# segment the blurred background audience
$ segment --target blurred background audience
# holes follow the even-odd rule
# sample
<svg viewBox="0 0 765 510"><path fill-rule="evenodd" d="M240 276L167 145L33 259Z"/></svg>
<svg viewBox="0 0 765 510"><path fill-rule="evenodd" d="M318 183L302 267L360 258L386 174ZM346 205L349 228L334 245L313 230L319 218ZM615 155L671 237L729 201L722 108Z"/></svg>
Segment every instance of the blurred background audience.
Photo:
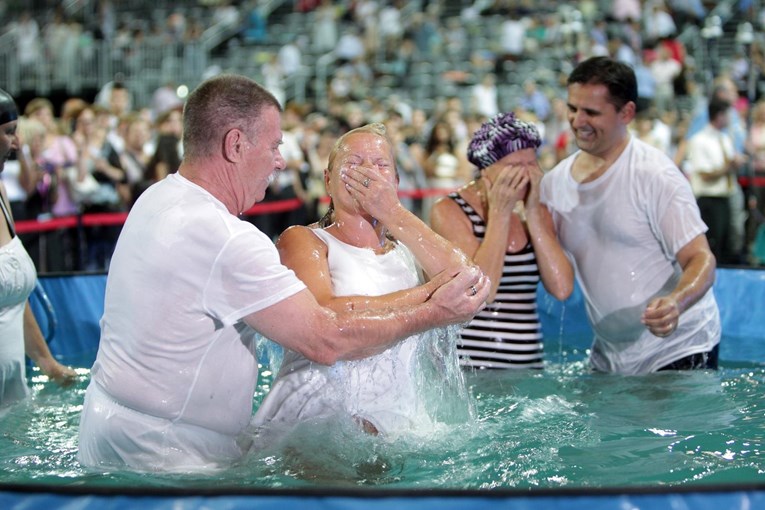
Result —
<svg viewBox="0 0 765 510"><path fill-rule="evenodd" d="M3 179L10 190L21 235L40 272L108 270L110 251L121 220L144 189L177 169L182 156L180 123L185 96L203 79L222 72L242 73L261 82L283 102L286 170L276 177L266 200L243 215L274 237L290 224L314 222L326 207L322 174L332 142L348 129L370 122L385 122L397 146L402 202L426 220L431 202L471 180L475 170L466 159L465 145L480 124L496 112L512 111L538 128L543 141L537 155L544 171L575 150L568 125L564 89L565 78L578 61L593 55L610 55L634 66L640 82L639 110L632 133L671 155L689 177L694 169L691 138L708 124L708 102L719 95L730 103L726 130L741 161L732 177L738 186L730 197L731 232L725 265L765 265L756 242L765 243L765 98L765 43L763 2L728 0L583 0L572 2L545 0L343 0L215 0L51 1L33 1L20 11L0 1L0 37L6 39L0 64L5 89L15 96L24 115L19 128L22 148Z"/></svg>

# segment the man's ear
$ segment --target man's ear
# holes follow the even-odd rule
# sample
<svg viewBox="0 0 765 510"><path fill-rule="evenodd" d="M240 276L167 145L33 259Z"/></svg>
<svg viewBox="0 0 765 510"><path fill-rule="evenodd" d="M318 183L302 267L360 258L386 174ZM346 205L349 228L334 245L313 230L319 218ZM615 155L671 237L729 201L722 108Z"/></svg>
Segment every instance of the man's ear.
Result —
<svg viewBox="0 0 765 510"><path fill-rule="evenodd" d="M223 156L225 160L233 163L240 161L244 149L244 145L247 141L240 130L233 128L224 135L223 142Z"/></svg>
<svg viewBox="0 0 765 510"><path fill-rule="evenodd" d="M635 117L637 108L636 103L632 101L628 101L620 110L620 114L622 117L624 124L630 124Z"/></svg>

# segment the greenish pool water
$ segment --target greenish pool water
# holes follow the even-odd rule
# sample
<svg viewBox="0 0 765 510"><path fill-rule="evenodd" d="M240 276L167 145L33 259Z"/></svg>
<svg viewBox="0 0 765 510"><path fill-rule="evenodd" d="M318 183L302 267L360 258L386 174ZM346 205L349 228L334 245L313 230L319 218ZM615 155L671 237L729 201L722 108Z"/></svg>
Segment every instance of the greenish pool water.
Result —
<svg viewBox="0 0 765 510"><path fill-rule="evenodd" d="M228 470L204 476L148 475L115 472L99 475L82 470L76 459L78 419L90 372L83 370L77 387L61 390L36 374L33 378L34 397L13 407L0 418L0 481L10 484L46 484L103 487L111 486L224 488L358 487L471 489L506 488L610 487L742 483L759 483L765 479L765 460L762 453L765 436L765 365L754 363L723 364L719 372L670 372L639 377L626 377L591 373L583 360L568 361L565 356L538 372L499 371L466 373L466 383L474 412L461 423L440 427L429 438L403 438L392 443L341 427L307 427L296 435L300 461L284 451L260 451ZM271 379L262 376L256 405Z"/></svg>

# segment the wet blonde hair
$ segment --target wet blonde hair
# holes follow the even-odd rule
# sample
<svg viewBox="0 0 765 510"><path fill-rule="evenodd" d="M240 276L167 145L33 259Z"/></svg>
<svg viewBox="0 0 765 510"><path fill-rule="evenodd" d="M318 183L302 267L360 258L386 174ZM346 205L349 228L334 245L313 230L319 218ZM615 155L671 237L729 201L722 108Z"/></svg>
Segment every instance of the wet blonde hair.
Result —
<svg viewBox="0 0 765 510"><path fill-rule="evenodd" d="M346 144L348 138L354 135L363 133L376 135L384 139L391 150L392 159L395 160L395 155L393 149L393 144L387 134L387 129L384 124L376 122L367 124L348 131L338 138L331 150L328 159L328 168L332 169L337 155Z"/></svg>

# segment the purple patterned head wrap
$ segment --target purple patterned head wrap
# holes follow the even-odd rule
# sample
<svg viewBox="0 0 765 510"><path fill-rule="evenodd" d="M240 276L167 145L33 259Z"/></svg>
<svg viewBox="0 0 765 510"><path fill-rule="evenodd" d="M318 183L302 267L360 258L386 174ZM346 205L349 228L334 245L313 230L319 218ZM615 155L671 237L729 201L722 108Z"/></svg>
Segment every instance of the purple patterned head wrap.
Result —
<svg viewBox="0 0 765 510"><path fill-rule="evenodd" d="M507 155L519 150L527 148L538 148L541 144L539 132L533 124L519 120L512 112L498 114L489 120L483 123L473 137L468 146L467 153L468 160L480 169L484 169Z"/></svg>

